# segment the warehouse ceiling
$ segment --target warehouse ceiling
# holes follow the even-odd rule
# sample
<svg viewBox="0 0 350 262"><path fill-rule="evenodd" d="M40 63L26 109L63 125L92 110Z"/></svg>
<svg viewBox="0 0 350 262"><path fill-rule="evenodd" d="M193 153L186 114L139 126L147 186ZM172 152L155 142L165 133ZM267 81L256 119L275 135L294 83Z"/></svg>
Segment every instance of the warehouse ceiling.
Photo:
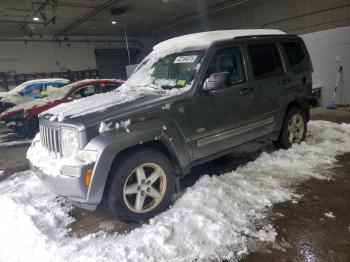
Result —
<svg viewBox="0 0 350 262"><path fill-rule="evenodd" d="M232 0L173 0L44 0L0 0L0 36L21 36L44 35L122 35L124 32L123 27L127 28L128 34L134 36L147 36L154 35L165 30L169 30L176 25L188 21L204 16L230 6L245 4L249 0L240 0L236 1Z"/></svg>

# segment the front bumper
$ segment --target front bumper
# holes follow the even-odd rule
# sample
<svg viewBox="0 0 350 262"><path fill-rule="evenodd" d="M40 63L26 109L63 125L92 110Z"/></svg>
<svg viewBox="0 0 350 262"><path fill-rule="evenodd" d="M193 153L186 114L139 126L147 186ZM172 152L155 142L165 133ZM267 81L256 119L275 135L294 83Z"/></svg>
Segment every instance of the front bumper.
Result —
<svg viewBox="0 0 350 262"><path fill-rule="evenodd" d="M62 196L67 198L75 205L84 209L91 210L95 210L98 204L91 203L88 198L89 188L85 186L85 174L87 170L93 168L94 164L92 163L77 167L63 166L61 169L61 176L53 176L47 175L38 168L31 164L30 163L30 168L41 181L52 189L58 196Z"/></svg>

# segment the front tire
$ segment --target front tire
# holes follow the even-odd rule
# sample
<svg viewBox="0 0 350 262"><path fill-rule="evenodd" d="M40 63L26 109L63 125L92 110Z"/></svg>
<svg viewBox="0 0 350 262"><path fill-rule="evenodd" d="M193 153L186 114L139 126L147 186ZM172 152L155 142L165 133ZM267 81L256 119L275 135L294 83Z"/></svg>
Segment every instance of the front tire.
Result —
<svg viewBox="0 0 350 262"><path fill-rule="evenodd" d="M120 158L115 164L111 171L113 176L107 195L107 204L113 216L127 222L140 222L148 219L165 210L171 203L172 196L175 188L175 178L172 165L168 158L158 151L151 149L140 149L142 150L133 151Z"/></svg>
<svg viewBox="0 0 350 262"><path fill-rule="evenodd" d="M297 107L293 107L288 110L284 119L283 125L278 140L273 143L276 148L281 148L286 149L290 148L294 144L299 144L304 141L306 136L307 130L307 120L305 112L301 109Z"/></svg>

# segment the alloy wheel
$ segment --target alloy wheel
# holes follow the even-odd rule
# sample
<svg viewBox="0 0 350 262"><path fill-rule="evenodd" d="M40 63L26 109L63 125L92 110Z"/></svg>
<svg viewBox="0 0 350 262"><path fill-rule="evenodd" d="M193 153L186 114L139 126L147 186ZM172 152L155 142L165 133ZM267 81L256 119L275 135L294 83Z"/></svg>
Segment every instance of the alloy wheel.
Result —
<svg viewBox="0 0 350 262"><path fill-rule="evenodd" d="M288 141L292 144L299 143L302 141L304 133L304 121L302 115L298 113L295 113L290 119L288 125Z"/></svg>
<svg viewBox="0 0 350 262"><path fill-rule="evenodd" d="M136 213L145 213L150 211L156 207L160 203L164 196L166 191L167 183L166 175L163 169L158 165L154 163L144 163L133 170L128 176L124 185L123 191L123 195L124 201L127 207L132 211Z"/></svg>

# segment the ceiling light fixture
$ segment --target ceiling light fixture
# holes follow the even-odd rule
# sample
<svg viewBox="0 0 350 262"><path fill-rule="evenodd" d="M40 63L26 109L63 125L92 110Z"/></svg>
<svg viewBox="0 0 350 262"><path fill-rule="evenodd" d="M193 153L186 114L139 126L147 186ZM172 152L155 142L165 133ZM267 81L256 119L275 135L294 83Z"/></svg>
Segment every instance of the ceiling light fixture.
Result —
<svg viewBox="0 0 350 262"><path fill-rule="evenodd" d="M32 18L34 22L35 20L36 22L40 21L39 17L35 16Z"/></svg>
<svg viewBox="0 0 350 262"><path fill-rule="evenodd" d="M114 25L118 23L115 21L110 22L113 24L111 25Z"/></svg>

